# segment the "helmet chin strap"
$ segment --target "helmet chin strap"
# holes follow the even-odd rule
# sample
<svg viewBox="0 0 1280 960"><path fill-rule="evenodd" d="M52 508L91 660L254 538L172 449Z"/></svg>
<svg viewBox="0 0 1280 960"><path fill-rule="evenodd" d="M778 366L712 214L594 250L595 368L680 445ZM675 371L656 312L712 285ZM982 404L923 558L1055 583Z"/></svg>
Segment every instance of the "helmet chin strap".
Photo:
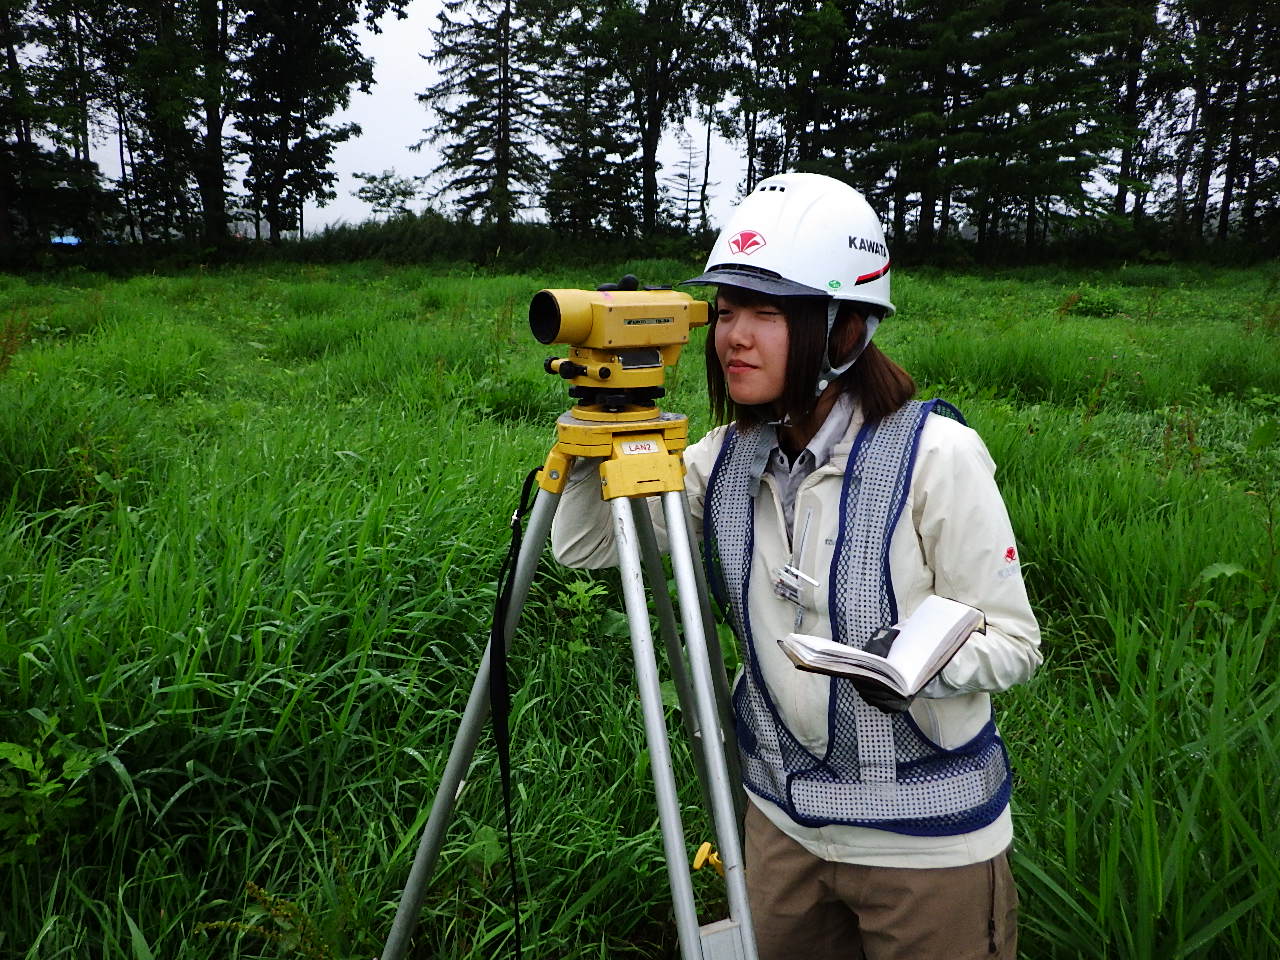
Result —
<svg viewBox="0 0 1280 960"><path fill-rule="evenodd" d="M869 344L882 317L878 314L868 313L865 319L865 332L861 344L845 358L843 362L837 366L832 366L830 359L830 340L841 302L834 299L828 302L827 311L826 333L822 355L822 367L815 386L815 396L822 394L833 381L851 368Z"/></svg>

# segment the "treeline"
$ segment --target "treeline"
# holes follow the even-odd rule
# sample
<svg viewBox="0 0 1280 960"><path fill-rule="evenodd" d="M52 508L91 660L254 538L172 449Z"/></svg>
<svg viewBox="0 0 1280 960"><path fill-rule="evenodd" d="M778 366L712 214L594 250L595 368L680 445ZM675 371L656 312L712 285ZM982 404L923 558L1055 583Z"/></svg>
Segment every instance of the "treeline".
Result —
<svg viewBox="0 0 1280 960"><path fill-rule="evenodd" d="M693 120L739 143L746 161L746 188L778 170L801 169L834 174L863 189L890 223L892 237L926 252L958 237L987 253L1089 239L1183 253L1233 238L1275 249L1280 233L1280 6L1265 0L1079 0L1068 2L897 0L649 0L646 4L593 0L568 7L550 0L447 0L435 37L445 81L423 96L441 118L432 135L446 150L442 169L465 209L500 222L515 217L524 203L540 203L552 223L571 233L651 232L664 218L656 145L664 126ZM695 207L705 219L706 167ZM689 221L688 191L678 217Z"/></svg>
<svg viewBox="0 0 1280 960"><path fill-rule="evenodd" d="M1080 0L1065 2L897 0L582 0L446 0L423 50L439 72L436 81L423 74L423 141L440 151L430 178L441 213L492 226L500 239L518 221L545 218L554 234L577 241L649 241L665 233L708 227L708 202L787 168L832 173L863 189L887 221L894 243L927 257L960 247L983 256L1033 255L1083 244L1116 252L1190 254L1212 247L1272 254L1280 247L1280 5L1266 0ZM0 252L68 230L87 240L224 242L233 220L270 239L298 227L304 201L333 198L332 150L359 128L330 120L356 89L369 89L373 65L358 47L357 27L403 11L409 0L151 0L129 7L111 0L6 0L0 4L4 83L0 99ZM744 184L711 184L708 161L713 130L739 147L746 162ZM105 179L87 158L95 134L116 144L120 177ZM658 157L662 137L676 132L682 159L664 172Z"/></svg>
<svg viewBox="0 0 1280 960"><path fill-rule="evenodd" d="M332 199L336 174L330 169L334 146L359 133L357 124L332 124L331 117L349 102L351 91L371 87L373 62L360 51L357 29L361 21L374 30L383 14L401 12L408 0L311 0L298 4L277 0L144 0L133 5L111 0L0 0L0 41L4 51L0 107L0 256L24 242L46 242L51 235L67 231L82 239L142 243L187 239L217 245L226 240L232 220L251 223L272 239L295 227L305 199ZM90 141L105 137L114 143L120 176L106 179L90 160Z"/></svg>

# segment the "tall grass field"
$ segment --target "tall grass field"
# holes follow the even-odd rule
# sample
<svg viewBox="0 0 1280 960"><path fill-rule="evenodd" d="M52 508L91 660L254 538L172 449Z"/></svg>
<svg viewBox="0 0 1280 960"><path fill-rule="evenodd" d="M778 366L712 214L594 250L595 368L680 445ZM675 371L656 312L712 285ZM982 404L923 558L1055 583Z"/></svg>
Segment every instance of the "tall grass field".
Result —
<svg viewBox="0 0 1280 960"><path fill-rule="evenodd" d="M528 300L540 287L588 287L631 271L650 284L681 281L698 265L657 260L533 277L378 265L287 266L114 279L85 272L45 280L0 275L0 958L371 958L384 942L487 637L498 572L524 473L543 461L568 398L525 325ZM877 339L933 395L955 402L985 438L999 469L1044 634L1045 664L1031 682L996 698L1015 769L1015 870L1022 896L1022 955L1028 958L1280 958L1280 264L1248 270L1136 265L1102 271L900 272L893 280L898 311ZM665 866L626 631L613 574L565 570L544 556L512 652L516 844L523 887L525 956L542 958L671 957L675 950ZM413 957L492 958L512 949L496 755L486 734L464 788L414 941ZM695 436L708 428L700 333L669 381L664 408L689 414ZM712 836L674 706L669 708L690 847ZM707 870L693 877L705 920L724 910L720 880Z"/></svg>

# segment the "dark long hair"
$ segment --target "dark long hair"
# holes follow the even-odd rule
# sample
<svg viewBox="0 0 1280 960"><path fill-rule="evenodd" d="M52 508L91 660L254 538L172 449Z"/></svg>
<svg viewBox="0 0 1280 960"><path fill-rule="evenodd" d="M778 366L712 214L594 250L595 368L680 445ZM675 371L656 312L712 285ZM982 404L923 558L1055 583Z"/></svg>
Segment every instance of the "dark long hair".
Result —
<svg viewBox="0 0 1280 960"><path fill-rule="evenodd" d="M732 401L714 346L717 311L713 309L706 342L706 370L712 413L718 424L735 421L744 426L784 418L798 424L812 413L817 399L815 393L826 335L827 297L777 297L734 286L720 286L717 297L737 307L769 306L779 310L788 323L788 355L783 395L769 406L742 406ZM842 391L849 392L858 402L865 418L871 423L895 411L914 396L917 388L912 377L872 343L868 345L852 367L835 380ZM842 304L832 339L851 326L860 344L865 313L870 307L850 301Z"/></svg>

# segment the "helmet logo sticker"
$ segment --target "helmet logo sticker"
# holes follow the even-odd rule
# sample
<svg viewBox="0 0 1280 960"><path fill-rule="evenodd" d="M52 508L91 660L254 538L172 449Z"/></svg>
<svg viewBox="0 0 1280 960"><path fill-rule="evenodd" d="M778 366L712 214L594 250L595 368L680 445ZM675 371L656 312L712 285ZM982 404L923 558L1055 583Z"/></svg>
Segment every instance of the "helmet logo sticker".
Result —
<svg viewBox="0 0 1280 960"><path fill-rule="evenodd" d="M842 282L838 280L832 280L827 283L828 288L834 290L839 290L842 286Z"/></svg>
<svg viewBox="0 0 1280 960"><path fill-rule="evenodd" d="M766 245L765 237L753 230L742 230L729 239L728 245L732 253L749 255Z"/></svg>

